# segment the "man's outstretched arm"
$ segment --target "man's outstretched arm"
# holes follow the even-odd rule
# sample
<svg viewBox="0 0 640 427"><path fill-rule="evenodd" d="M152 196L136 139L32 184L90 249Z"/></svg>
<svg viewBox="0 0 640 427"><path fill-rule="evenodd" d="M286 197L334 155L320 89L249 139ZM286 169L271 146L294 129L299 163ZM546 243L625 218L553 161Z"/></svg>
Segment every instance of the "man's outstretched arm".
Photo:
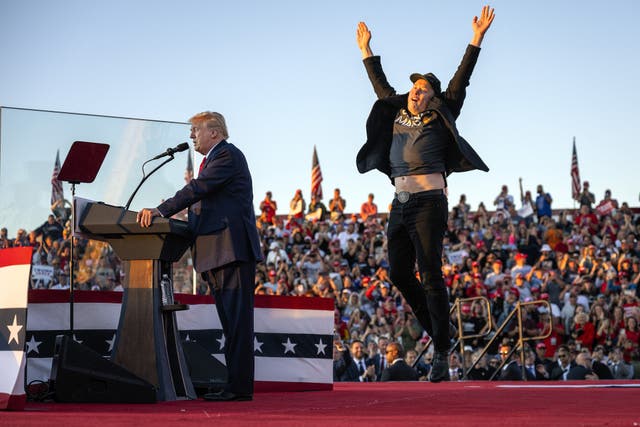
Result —
<svg viewBox="0 0 640 427"><path fill-rule="evenodd" d="M385 98L396 94L395 90L388 82L382 68L379 56L374 56L370 47L371 33L364 22L359 22L356 34L356 38L358 46L362 53L363 61L370 81L373 86L375 92L379 99Z"/></svg>
<svg viewBox="0 0 640 427"><path fill-rule="evenodd" d="M456 119L459 115L466 96L466 88L469 84L470 78L476 63L479 53L481 44L485 34L491 25L495 16L494 9L484 5L480 17L474 16L472 22L473 36L469 46L468 46L462 61L453 77L450 81L444 95L445 102Z"/></svg>

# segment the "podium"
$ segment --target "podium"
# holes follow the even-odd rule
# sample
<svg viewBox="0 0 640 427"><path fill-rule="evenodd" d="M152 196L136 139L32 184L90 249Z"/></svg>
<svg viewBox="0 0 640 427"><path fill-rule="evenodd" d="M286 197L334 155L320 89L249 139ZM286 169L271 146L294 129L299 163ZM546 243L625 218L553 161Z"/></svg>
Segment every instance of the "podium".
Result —
<svg viewBox="0 0 640 427"><path fill-rule="evenodd" d="M136 223L136 212L126 211L122 208L101 203L87 203L78 217L78 227L87 238L108 242L117 254L125 263L125 275L124 292L119 323L111 359L115 363L156 387L158 400L176 400L182 398L196 399L196 395L186 363L175 318L175 311L188 309L187 305L175 304L173 299L172 262L178 261L191 243L193 238L186 222L163 218L155 218L151 227L143 228Z"/></svg>

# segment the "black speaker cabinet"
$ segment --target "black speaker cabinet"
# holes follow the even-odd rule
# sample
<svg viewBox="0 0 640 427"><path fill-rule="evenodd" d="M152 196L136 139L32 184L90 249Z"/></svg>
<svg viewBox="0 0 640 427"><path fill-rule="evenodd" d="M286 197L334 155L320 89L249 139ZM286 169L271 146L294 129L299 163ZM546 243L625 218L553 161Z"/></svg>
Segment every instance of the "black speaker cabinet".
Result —
<svg viewBox="0 0 640 427"><path fill-rule="evenodd" d="M56 401L61 402L104 403L153 403L157 401L155 387L151 384L112 362L104 358L98 353L74 341L66 335L56 336L55 350L50 378Z"/></svg>

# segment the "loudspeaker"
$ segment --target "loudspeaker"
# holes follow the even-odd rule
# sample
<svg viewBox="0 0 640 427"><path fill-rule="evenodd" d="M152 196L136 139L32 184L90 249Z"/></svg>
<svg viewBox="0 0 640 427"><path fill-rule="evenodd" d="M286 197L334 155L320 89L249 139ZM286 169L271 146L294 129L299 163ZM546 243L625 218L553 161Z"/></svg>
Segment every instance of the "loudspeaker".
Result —
<svg viewBox="0 0 640 427"><path fill-rule="evenodd" d="M124 403L156 403L156 387L122 367L106 359L96 352L74 341L66 335L56 336L55 349L50 378L55 400L59 402Z"/></svg>
<svg viewBox="0 0 640 427"><path fill-rule="evenodd" d="M227 371L226 366L210 354L205 348L193 341L182 341L182 346L189 372L194 388L205 390L223 387L227 381Z"/></svg>

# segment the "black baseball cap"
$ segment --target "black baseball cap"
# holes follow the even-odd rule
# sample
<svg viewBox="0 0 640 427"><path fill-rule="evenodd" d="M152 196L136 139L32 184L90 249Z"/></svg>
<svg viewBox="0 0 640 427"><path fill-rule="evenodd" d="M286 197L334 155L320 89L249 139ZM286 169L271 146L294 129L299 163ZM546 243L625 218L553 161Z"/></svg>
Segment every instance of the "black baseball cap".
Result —
<svg viewBox="0 0 640 427"><path fill-rule="evenodd" d="M439 79L432 73L428 73L424 74L415 73L410 75L410 80L414 83L420 79L425 80L429 83L436 94L441 94L441 84Z"/></svg>

